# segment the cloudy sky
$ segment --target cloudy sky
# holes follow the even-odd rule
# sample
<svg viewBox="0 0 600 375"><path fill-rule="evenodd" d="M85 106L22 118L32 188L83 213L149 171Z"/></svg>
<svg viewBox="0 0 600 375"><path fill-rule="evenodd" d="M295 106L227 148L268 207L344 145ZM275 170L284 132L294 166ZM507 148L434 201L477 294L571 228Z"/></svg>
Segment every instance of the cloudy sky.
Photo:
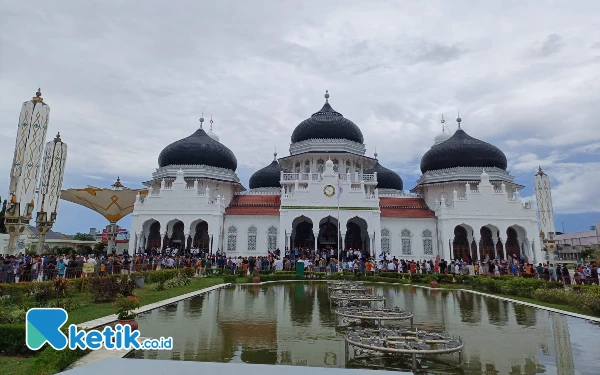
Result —
<svg viewBox="0 0 600 375"><path fill-rule="evenodd" d="M245 187L252 172L270 162L274 146L282 157L288 154L290 136L296 125L322 107L324 90L329 89L332 106L362 128L369 155L377 148L381 163L399 172L409 189L419 177L419 160L440 130L440 115L453 120L459 107L464 130L473 136L499 146L508 156L510 170L526 188L522 195L530 197L532 178L539 164L552 178L557 230L584 230L600 218L600 128L600 3L596 1L485 1L394 1L390 0L216 1L35 1L5 0L0 3L0 188L0 195L6 196L20 105L41 87L45 101L52 107L48 137L59 131L70 148L64 187L109 186L119 176L128 187L140 187L157 166L157 156L165 145L195 132L201 114L214 117L216 134L238 156L238 173ZM62 201L55 230L70 233L106 226L102 216ZM126 218L118 224L129 225Z"/></svg>

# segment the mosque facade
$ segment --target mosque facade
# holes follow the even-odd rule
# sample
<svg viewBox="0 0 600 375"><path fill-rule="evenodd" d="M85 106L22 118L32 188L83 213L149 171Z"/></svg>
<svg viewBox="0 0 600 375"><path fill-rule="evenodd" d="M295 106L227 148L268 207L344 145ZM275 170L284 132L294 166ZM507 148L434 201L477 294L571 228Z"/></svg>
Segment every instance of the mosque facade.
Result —
<svg viewBox="0 0 600 375"><path fill-rule="evenodd" d="M497 147L468 135L461 127L461 119L457 117L458 129L452 134L445 130L435 137L433 145L422 157L420 166L422 174L414 188L406 191L401 176L378 163L377 155L367 156L362 132L357 125L332 108L327 92L323 107L296 127L292 134L288 157L277 158L251 176L248 189L244 188L236 174L237 160L233 152L219 141L211 129L204 129L202 117L200 127L191 135L167 146L159 155L157 168L136 198L132 218L130 253L144 249L174 247L224 251L229 256L258 256L277 249L356 249L368 254L388 253L401 259L468 259L477 260L522 257L537 262L543 261L536 213L531 202L523 202L519 194L523 186L516 183L508 171L506 155Z"/></svg>

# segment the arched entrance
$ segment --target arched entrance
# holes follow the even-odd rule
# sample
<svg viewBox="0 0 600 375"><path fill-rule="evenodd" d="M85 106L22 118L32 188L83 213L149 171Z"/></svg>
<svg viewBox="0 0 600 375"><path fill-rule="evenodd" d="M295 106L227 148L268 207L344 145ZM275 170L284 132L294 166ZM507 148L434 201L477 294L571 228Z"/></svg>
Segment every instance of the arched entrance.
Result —
<svg viewBox="0 0 600 375"><path fill-rule="evenodd" d="M192 242L192 247L202 250L207 251L209 250L210 243L210 238L208 232L208 222L202 221L195 225L194 236Z"/></svg>
<svg viewBox="0 0 600 375"><path fill-rule="evenodd" d="M480 252L480 256L482 260L489 259L495 259L495 245L493 240L493 236L492 232L490 228L485 226L480 228L480 237L481 235L479 246Z"/></svg>
<svg viewBox="0 0 600 375"><path fill-rule="evenodd" d="M515 228L511 227L508 227L506 233L507 237L506 242L506 253L507 259L515 258L520 259L521 257L521 247L520 249L518 234Z"/></svg>
<svg viewBox="0 0 600 375"><path fill-rule="evenodd" d="M320 221L319 226L319 233L317 241L317 245L319 250L326 248L330 248L337 249L338 245L339 237L338 220L332 217L333 216L328 216Z"/></svg>
<svg viewBox="0 0 600 375"><path fill-rule="evenodd" d="M453 259L464 259L465 257L469 258L470 248L469 240L468 236L468 232L466 228L460 225L459 225L454 228L453 253Z"/></svg>
<svg viewBox="0 0 600 375"><path fill-rule="evenodd" d="M313 223L310 219L304 216L300 216L294 220L293 224L292 239L292 244L290 244L290 248L308 248L312 249L314 245Z"/></svg>
<svg viewBox="0 0 600 375"><path fill-rule="evenodd" d="M363 219L359 217L354 217L349 220L346 224L346 233L345 237L344 242L345 249L350 249L359 250L367 257L371 255L371 238L368 232L368 226L367 222Z"/></svg>
<svg viewBox="0 0 600 375"><path fill-rule="evenodd" d="M153 248L160 249L161 243L161 232L160 234L161 227L159 222L155 221L150 225L147 243L146 248L147 250L151 250Z"/></svg>
<svg viewBox="0 0 600 375"><path fill-rule="evenodd" d="M181 249L185 248L185 242L184 225L182 221L177 221L173 226L173 231L170 240L170 245L172 248L176 248Z"/></svg>

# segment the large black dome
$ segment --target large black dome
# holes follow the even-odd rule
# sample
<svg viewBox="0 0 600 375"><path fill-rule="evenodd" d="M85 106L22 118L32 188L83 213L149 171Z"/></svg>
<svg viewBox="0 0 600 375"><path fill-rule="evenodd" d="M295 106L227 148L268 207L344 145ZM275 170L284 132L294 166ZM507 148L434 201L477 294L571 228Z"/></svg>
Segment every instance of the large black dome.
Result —
<svg viewBox="0 0 600 375"><path fill-rule="evenodd" d="M273 160L271 164L257 171L250 177L249 184L250 189L261 188L273 187L280 188L280 173L282 169L277 161L278 160Z"/></svg>
<svg viewBox="0 0 600 375"><path fill-rule="evenodd" d="M291 137L291 143L299 142L311 139L345 139L363 144L364 139L362 133L358 126L348 119L344 118L342 114L334 110L327 101L323 107L309 118L300 123L295 129ZM326 94L325 97L328 98L330 94Z"/></svg>
<svg viewBox="0 0 600 375"><path fill-rule="evenodd" d="M498 148L486 142L473 138L459 128L449 139L434 146L424 154L421 160L420 167L423 174L428 171L459 167L495 167L506 170L507 166L507 159L503 152Z"/></svg>
<svg viewBox="0 0 600 375"><path fill-rule="evenodd" d="M363 173L370 174L377 172L377 189L386 189L403 190L403 182L400 176L395 172L391 170L380 165L378 161L377 162L373 169L368 170Z"/></svg>
<svg viewBox="0 0 600 375"><path fill-rule="evenodd" d="M201 128L191 135L169 145L163 149L158 158L159 167L171 165L204 165L228 169L235 171L237 167L237 160L232 151L222 144L212 138Z"/></svg>

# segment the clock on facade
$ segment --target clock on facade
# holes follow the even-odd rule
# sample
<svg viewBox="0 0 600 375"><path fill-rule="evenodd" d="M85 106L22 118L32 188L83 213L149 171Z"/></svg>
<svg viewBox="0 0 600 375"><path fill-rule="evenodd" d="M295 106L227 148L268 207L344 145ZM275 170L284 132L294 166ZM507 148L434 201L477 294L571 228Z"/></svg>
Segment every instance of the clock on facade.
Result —
<svg viewBox="0 0 600 375"><path fill-rule="evenodd" d="M334 186L332 185L326 185L323 190L324 194L328 197L333 197L331 196L335 195L335 191L336 191Z"/></svg>

